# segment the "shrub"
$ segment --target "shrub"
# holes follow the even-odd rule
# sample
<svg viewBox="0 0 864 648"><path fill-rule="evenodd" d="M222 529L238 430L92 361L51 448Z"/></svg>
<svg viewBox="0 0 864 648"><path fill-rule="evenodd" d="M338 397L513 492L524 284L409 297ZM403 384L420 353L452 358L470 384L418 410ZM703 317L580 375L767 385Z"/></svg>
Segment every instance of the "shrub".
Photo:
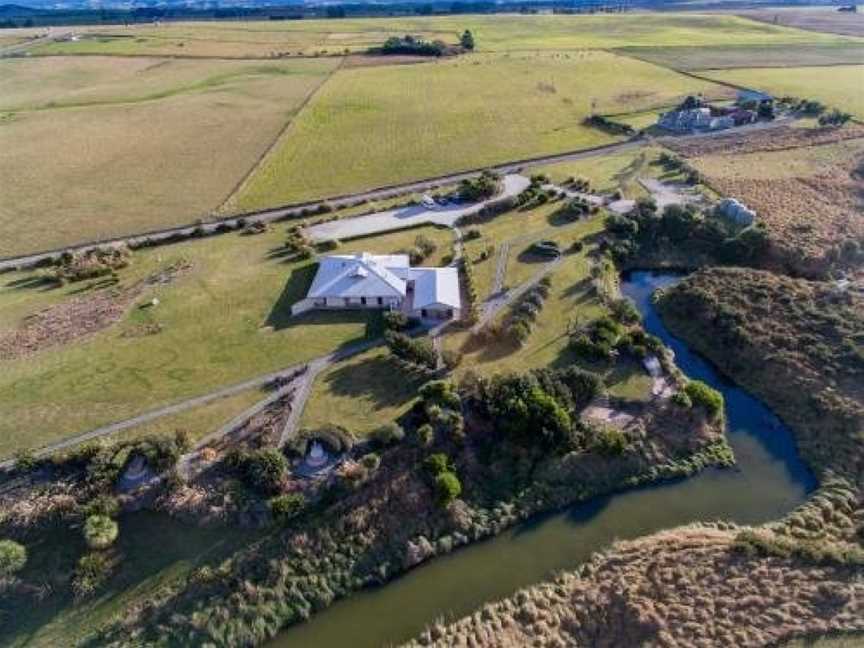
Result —
<svg viewBox="0 0 864 648"><path fill-rule="evenodd" d="M469 228L465 233L463 237L464 240L467 241L475 240L481 238L482 235L479 229L475 228Z"/></svg>
<svg viewBox="0 0 864 648"><path fill-rule="evenodd" d="M428 257L437 250L437 244L429 238L423 235L418 235L415 240L415 246L419 251L422 260Z"/></svg>
<svg viewBox="0 0 864 648"><path fill-rule="evenodd" d="M383 448L402 441L405 435L403 428L395 423L388 423L380 426L371 432L371 439L376 446Z"/></svg>
<svg viewBox="0 0 864 648"><path fill-rule="evenodd" d="M317 246L319 250L324 252L337 250L341 245L339 241L335 239L320 242Z"/></svg>
<svg viewBox="0 0 864 648"><path fill-rule="evenodd" d="M379 467L381 462L381 456L374 452L370 452L361 458L361 464L367 469L371 472L375 470Z"/></svg>
<svg viewBox="0 0 864 648"><path fill-rule="evenodd" d="M605 456L617 456L623 454L628 444L627 436L619 429L612 427L603 427L595 430L595 436L592 446L594 450Z"/></svg>
<svg viewBox="0 0 864 648"><path fill-rule="evenodd" d="M274 492L280 488L287 469L287 462L284 455L278 449L266 448L249 453L245 460L243 468L245 477L251 486L263 492Z"/></svg>
<svg viewBox="0 0 864 648"><path fill-rule="evenodd" d="M391 331L385 332L385 340L392 354L401 359L413 364L430 369L435 369L437 366L437 355L431 343L428 339L413 339L405 334Z"/></svg>
<svg viewBox="0 0 864 648"><path fill-rule="evenodd" d="M26 473L33 471L37 467L39 463L32 451L28 450L21 450L15 453L15 460L14 467L17 472Z"/></svg>
<svg viewBox="0 0 864 648"><path fill-rule="evenodd" d="M722 413L724 405L723 397L720 393L701 381L692 380L688 382L684 389L684 391L691 400L694 406L700 406L704 408L710 420L717 419Z"/></svg>
<svg viewBox="0 0 864 648"><path fill-rule="evenodd" d="M449 471L449 459L447 455L443 453L434 453L426 458L423 464L426 471L435 477L445 472Z"/></svg>
<svg viewBox="0 0 864 648"><path fill-rule="evenodd" d="M432 426L427 423L420 426L414 430L413 439L416 444L421 447L428 447L434 440L434 430Z"/></svg>
<svg viewBox="0 0 864 648"><path fill-rule="evenodd" d="M455 473L448 471L444 471L436 476L435 481L435 486L437 501L440 506L445 506L459 497L462 491L462 486L460 481Z"/></svg>
<svg viewBox="0 0 864 648"><path fill-rule="evenodd" d="M687 409L691 408L693 404L691 399L686 392L678 391L673 394L671 398L672 403L680 407Z"/></svg>
<svg viewBox="0 0 864 648"><path fill-rule="evenodd" d="M91 515L86 519L83 530L84 537L88 546L93 549L105 549L115 542L118 536L119 528L116 522L106 515Z"/></svg>
<svg viewBox="0 0 864 648"><path fill-rule="evenodd" d="M275 496L269 500L269 506L274 519L277 523L284 524L296 517L301 513L306 504L306 499L302 494L296 493Z"/></svg>
<svg viewBox="0 0 864 648"><path fill-rule="evenodd" d="M389 311L383 314L383 320L385 329L393 331L403 331L408 327L409 319L407 315L400 311Z"/></svg>
<svg viewBox="0 0 864 648"><path fill-rule="evenodd" d="M78 562L72 582L73 592L76 598L80 599L93 594L108 580L117 561L116 557L104 552L97 552L83 556Z"/></svg>
<svg viewBox="0 0 864 648"><path fill-rule="evenodd" d="M5 539L0 541L0 577L9 576L21 570L25 565L27 561L27 551L24 546L12 540Z"/></svg>
<svg viewBox="0 0 864 648"><path fill-rule="evenodd" d="M499 429L514 440L525 445L538 444L549 449L558 449L569 445L571 441L572 422L568 413L555 398L544 390L534 374L509 374L495 376L484 389L484 398L487 411Z"/></svg>
<svg viewBox="0 0 864 648"><path fill-rule="evenodd" d="M110 495L103 494L97 496L86 505L85 512L87 516L103 516L111 518L116 517L120 511L120 507L116 498Z"/></svg>
<svg viewBox="0 0 864 648"><path fill-rule="evenodd" d="M624 324L634 324L640 321L640 314L633 302L626 298L622 298L616 300L611 303L611 311L616 320Z"/></svg>

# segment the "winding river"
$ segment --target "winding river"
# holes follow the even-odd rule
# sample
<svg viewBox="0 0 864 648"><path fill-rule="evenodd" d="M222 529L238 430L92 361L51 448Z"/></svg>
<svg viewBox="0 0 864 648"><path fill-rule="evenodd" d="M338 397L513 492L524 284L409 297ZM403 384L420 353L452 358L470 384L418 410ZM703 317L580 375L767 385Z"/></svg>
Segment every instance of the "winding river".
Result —
<svg viewBox="0 0 864 648"><path fill-rule="evenodd" d="M724 519L742 523L758 523L782 516L798 504L816 487L816 480L798 456L791 433L766 406L729 381L667 331L650 301L653 290L673 284L679 277L668 273L634 272L624 277L621 290L637 304L648 331L660 337L675 352L677 364L689 377L705 381L723 393L726 402L729 438L737 459L737 467L731 470L709 469L692 478L629 491L598 499L527 522L493 539L470 546L414 570L386 586L355 594L313 617L309 622L285 630L270 643L270 648L377 648L408 640L437 618L463 616L490 600L502 598L527 585L546 579L552 571L572 568L617 539L627 539L700 520Z"/></svg>

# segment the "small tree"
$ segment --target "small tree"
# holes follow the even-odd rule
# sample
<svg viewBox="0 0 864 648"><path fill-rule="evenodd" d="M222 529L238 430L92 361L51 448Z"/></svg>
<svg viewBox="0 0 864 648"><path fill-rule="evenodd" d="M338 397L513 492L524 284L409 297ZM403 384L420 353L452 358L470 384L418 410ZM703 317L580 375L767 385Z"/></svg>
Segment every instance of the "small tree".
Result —
<svg viewBox="0 0 864 648"><path fill-rule="evenodd" d="M403 428L395 423L388 423L380 426L372 432L371 437L374 443L379 447L386 447L402 441L405 435Z"/></svg>
<svg viewBox="0 0 864 648"><path fill-rule="evenodd" d="M0 576L9 576L21 570L25 565L27 561L27 552L24 546L11 540L0 540Z"/></svg>
<svg viewBox="0 0 864 648"><path fill-rule="evenodd" d="M692 380L685 385L684 391L691 400L694 406L700 406L704 408L710 420L718 419L722 412L724 404L723 395L703 382L695 380Z"/></svg>
<svg viewBox="0 0 864 648"><path fill-rule="evenodd" d="M475 41L473 35L471 31L466 29L460 38L460 44L464 49L469 51L473 51L475 47Z"/></svg>
<svg viewBox="0 0 864 648"><path fill-rule="evenodd" d="M83 531L85 540L88 546L93 549L105 549L115 542L118 536L119 528L116 522L107 516L98 515L92 515L86 519Z"/></svg>
<svg viewBox="0 0 864 648"><path fill-rule="evenodd" d="M301 494L297 493L275 496L269 501L270 509L274 519L278 523L283 524L298 516L303 509L306 503L305 497Z"/></svg>
<svg viewBox="0 0 864 648"><path fill-rule="evenodd" d="M462 485L455 473L448 471L444 471L435 477L435 486L438 504L442 506L446 506L451 502L459 497L462 491Z"/></svg>
<svg viewBox="0 0 864 648"><path fill-rule="evenodd" d="M282 483L283 478L287 470L287 462L284 455L276 449L269 448L250 453L245 462L245 473L252 486L264 492L273 492L278 490Z"/></svg>

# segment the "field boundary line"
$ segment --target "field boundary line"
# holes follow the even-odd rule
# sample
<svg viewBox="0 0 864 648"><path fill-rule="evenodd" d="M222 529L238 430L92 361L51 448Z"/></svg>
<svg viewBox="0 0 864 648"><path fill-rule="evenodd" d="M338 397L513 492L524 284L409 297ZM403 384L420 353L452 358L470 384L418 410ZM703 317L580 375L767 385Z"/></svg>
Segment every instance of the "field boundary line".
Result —
<svg viewBox="0 0 864 648"><path fill-rule="evenodd" d="M32 267L50 260L66 252L80 252L106 245L129 243L141 243L148 239L151 246L187 240L200 230L203 235L219 233L220 226L238 225L241 219L247 222L272 222L308 215L304 210L314 209L325 203L338 208L353 206L362 201L391 198L414 191L422 191L476 176L486 170L507 173L517 172L527 166L548 165L578 160L654 144L665 146L665 142L696 140L728 135L731 131L714 131L689 135L674 135L649 138L638 135L625 140L596 146L527 158L400 183L396 183L340 195L223 216L208 215L209 219L200 218L192 223L76 243L62 247L0 257L0 272ZM737 128L734 132L744 132L782 126L788 122L779 120L767 125L763 123Z"/></svg>
<svg viewBox="0 0 864 648"><path fill-rule="evenodd" d="M217 214L229 203L234 196L239 194L246 186L252 177L263 165L273 152L299 116L306 108L310 102L330 80L344 65L346 57L342 56L340 61L307 96L290 116L285 123L279 130L272 141L258 157L248 170L229 192L212 213Z"/></svg>

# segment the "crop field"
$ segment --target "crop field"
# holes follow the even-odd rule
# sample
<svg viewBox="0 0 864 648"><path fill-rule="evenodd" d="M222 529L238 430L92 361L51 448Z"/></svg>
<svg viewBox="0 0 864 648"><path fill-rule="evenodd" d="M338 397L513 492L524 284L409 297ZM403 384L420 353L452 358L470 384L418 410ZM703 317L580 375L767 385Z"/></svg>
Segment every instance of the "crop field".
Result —
<svg viewBox="0 0 864 648"><path fill-rule="evenodd" d="M795 28L853 36L864 36L864 16L860 13L838 12L834 6L791 8L776 8L753 10L738 12L742 16L748 18Z"/></svg>
<svg viewBox="0 0 864 648"><path fill-rule="evenodd" d="M469 58L418 65L354 69L338 72L323 86L261 166L230 203L232 210L245 211L478 167L510 160L604 144L619 139L581 124L592 108L601 113L637 112L672 103L686 95L700 91L711 97L728 96L728 88L688 78L657 66L599 51L473 56ZM344 151L358 152L347 160ZM619 81L608 83L610 73Z"/></svg>
<svg viewBox="0 0 864 648"><path fill-rule="evenodd" d="M787 95L818 100L829 106L849 112L859 119L864 119L864 65L850 66L816 67L760 68L712 71L705 74L709 78L765 91L779 97Z"/></svg>
<svg viewBox="0 0 864 648"><path fill-rule="evenodd" d="M281 251L285 232L275 229L258 236L230 235L137 252L130 267L121 271L122 285L129 285L181 258L193 267L170 284L148 289L136 303L143 303L155 295L160 301L157 308L134 307L121 322L85 340L3 363L0 385L0 457L24 447L36 447L151 408L193 396L322 355L348 343L379 333L377 313L360 311L314 313L291 319L289 306L305 295L314 272L314 262L287 261ZM0 278L0 330L13 328L28 315L87 290L87 282L47 291L42 284L25 282L34 273L10 273ZM439 263L441 255L450 253L451 233L446 230L424 227L354 241L343 246L340 251L367 250L374 253L390 253L409 247L419 233L438 243L438 250L426 263ZM255 396L238 397L235 402L219 401L198 414L216 424L240 411ZM189 417L181 414L175 421L154 422L155 429L187 424ZM140 333L149 324L162 328L155 334ZM205 434L198 421L189 432Z"/></svg>
<svg viewBox="0 0 864 648"><path fill-rule="evenodd" d="M330 55L363 50L381 43L390 35L410 33L454 43L463 29L470 28L478 38L478 51L553 50L560 49L690 45L695 42L707 45L758 45L767 41L776 43L841 42L843 37L804 32L729 15L670 14L556 16L474 15L433 17L331 20L166 23L162 25L94 26L75 30L76 38L42 44L32 49L33 54L108 54L121 55L265 58L304 55Z"/></svg>
<svg viewBox="0 0 864 648"><path fill-rule="evenodd" d="M786 249L806 264L822 259L830 247L838 245L847 238L864 236L864 223L860 217L864 204L861 197L864 193L864 185L859 170L864 162L864 140L859 139L825 145L782 151L757 152L737 155L709 155L696 158L691 161L705 176L711 187L724 195L735 197L752 207L768 227L772 238L779 247Z"/></svg>
<svg viewBox="0 0 864 648"><path fill-rule="evenodd" d="M63 40L38 45L31 50L34 55L66 54L71 55L85 54L92 55L208 57L237 58L265 58L318 55L339 55L347 52L364 51L370 47L380 45L392 32L377 29L375 23L366 21L365 29L345 32L333 29L335 22L304 21L306 29L295 29L262 21L247 23L226 22L212 23L166 23L158 26L146 25L91 27L82 29L76 40ZM448 41L455 41L458 34L430 32L422 29L417 34L426 38L441 38Z"/></svg>
<svg viewBox="0 0 864 648"><path fill-rule="evenodd" d="M670 68L689 71L693 70L768 67L792 67L851 64L864 64L864 42L847 42L845 43L811 44L695 46L619 48L616 52Z"/></svg>
<svg viewBox="0 0 864 648"><path fill-rule="evenodd" d="M0 62L0 176L4 181L4 197L0 204L0 255L50 248L73 242L109 237L190 222L216 209L271 144L292 114L337 65L331 60L265 62L186 61L81 57L72 59L7 59Z"/></svg>

